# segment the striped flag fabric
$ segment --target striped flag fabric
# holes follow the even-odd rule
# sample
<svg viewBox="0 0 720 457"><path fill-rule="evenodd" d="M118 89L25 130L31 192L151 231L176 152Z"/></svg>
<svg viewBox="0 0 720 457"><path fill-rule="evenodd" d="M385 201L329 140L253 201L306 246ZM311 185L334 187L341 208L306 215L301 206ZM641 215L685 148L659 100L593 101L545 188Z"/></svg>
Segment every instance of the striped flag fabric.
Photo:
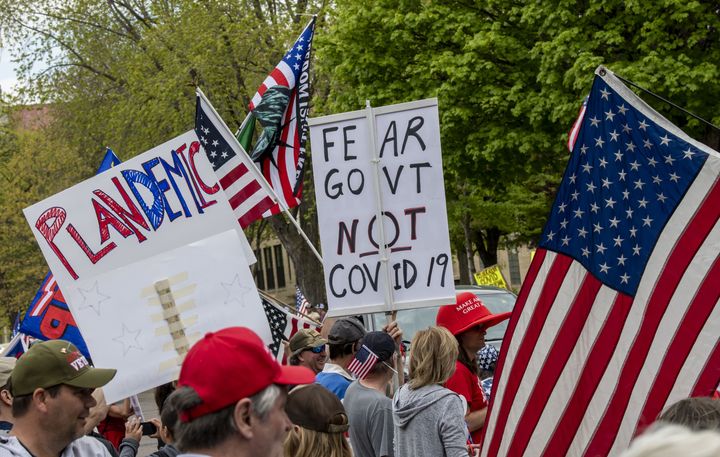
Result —
<svg viewBox="0 0 720 457"><path fill-rule="evenodd" d="M355 356L348 366L348 371L354 375L359 380L364 379L378 361L379 359L366 345L362 345L355 355Z"/></svg>
<svg viewBox="0 0 720 457"><path fill-rule="evenodd" d="M289 93L289 99L281 115L279 124L272 127L278 130L269 143L268 154L255 158L264 176L279 198L289 209L299 205L302 189L303 174L306 157L305 145L308 137L307 117L310 97L309 72L310 54L315 25L315 17L313 17L284 57L266 78L256 92L249 105L249 110L263 123L260 106L268 98L277 94L277 89L282 89L283 93ZM282 211L281 205L275 205L263 217L268 217ZM263 125L267 131L268 126Z"/></svg>
<svg viewBox="0 0 720 457"><path fill-rule="evenodd" d="M720 286L720 154L691 138L652 109L606 69L599 66L578 136L548 221L520 294L503 343L482 445L481 456L615 456L668 405L688 396L711 396L720 380Z"/></svg>
<svg viewBox="0 0 720 457"><path fill-rule="evenodd" d="M309 303L304 295L296 284L296 310L301 314L307 314L308 309L309 307Z"/></svg>
<svg viewBox="0 0 720 457"><path fill-rule="evenodd" d="M270 194L263 184L262 179L256 175L257 170L234 136L202 92L197 90L196 104L195 131L219 181L221 186L226 194L235 216L243 229L255 221L262 218L263 213L271 208L275 203Z"/></svg>
<svg viewBox="0 0 720 457"><path fill-rule="evenodd" d="M276 303L267 296L261 293L260 297L271 331L273 342L269 345L269 349L276 359L283 364L287 364L289 355L285 352L286 347L285 343L296 333L301 329L311 329L320 332L321 327L311 320L300 317L287 308Z"/></svg>
<svg viewBox="0 0 720 457"><path fill-rule="evenodd" d="M568 134L568 140L567 145L570 152L572 152L583 121L587 106L588 97L586 96L584 99L577 118Z"/></svg>

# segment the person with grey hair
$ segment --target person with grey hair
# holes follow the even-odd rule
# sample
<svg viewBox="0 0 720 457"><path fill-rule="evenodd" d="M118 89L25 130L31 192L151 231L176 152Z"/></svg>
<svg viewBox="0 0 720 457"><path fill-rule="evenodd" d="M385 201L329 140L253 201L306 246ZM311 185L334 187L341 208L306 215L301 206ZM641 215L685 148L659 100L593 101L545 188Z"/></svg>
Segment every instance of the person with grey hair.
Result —
<svg viewBox="0 0 720 457"><path fill-rule="evenodd" d="M305 367L293 366L281 366L272 356L263 342L252 330L242 327L231 327L213 333L209 333L191 348L182 365L177 388L167 400L177 412L178 418L174 430L175 445L183 455L205 455L215 457L281 457L283 453L283 443L292 425L284 409L287 396L286 386L313 383L315 374Z"/></svg>
<svg viewBox="0 0 720 457"><path fill-rule="evenodd" d="M685 398L671 405L658 417L658 421L666 423L670 423L685 426L693 430L714 430L720 432L720 400L715 399L708 397L693 397L689 398Z"/></svg>
<svg viewBox="0 0 720 457"><path fill-rule="evenodd" d="M715 431L709 430L695 431L683 426L669 424L660 424L649 429L644 433L633 440L629 448L622 453L619 457L715 457L720 456L720 434Z"/></svg>

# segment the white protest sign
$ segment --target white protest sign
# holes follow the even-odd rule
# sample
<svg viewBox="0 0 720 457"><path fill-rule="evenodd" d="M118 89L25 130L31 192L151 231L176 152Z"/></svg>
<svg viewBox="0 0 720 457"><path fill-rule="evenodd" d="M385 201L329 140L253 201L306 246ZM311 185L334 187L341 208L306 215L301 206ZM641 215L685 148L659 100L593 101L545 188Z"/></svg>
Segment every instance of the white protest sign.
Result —
<svg viewBox="0 0 720 457"><path fill-rule="evenodd" d="M193 281L206 282L212 277L227 282L219 273L231 273L239 278L239 285L252 291L239 297L239 304L246 304L248 309L241 312L240 306L214 314L203 310L219 304L221 289L203 292L204 282L193 297L198 307L196 330L213 330L233 324L251 326L267 343L273 340L249 270L248 259L254 262L254 256L194 132L189 131L134 158L25 209L24 213L80 329L95 363L123 369L109 387L110 392L136 393L142 390L141 381L155 378L144 370L144 363L125 364L111 336L138 330L149 336L149 317L159 312L145 305L148 298L140 295L152 281L178 274L179 268ZM145 358L150 346L163 343L155 340L145 340L142 352L126 351L127 357ZM228 245L220 249L209 239L222 233L231 233L235 239L225 236ZM191 246L212 246L223 254L207 252ZM218 257L214 262L205 262L205 255ZM108 395L109 401L120 398Z"/></svg>
<svg viewBox="0 0 720 457"><path fill-rule="evenodd" d="M373 109L372 114L366 110L309 119L313 156L313 170L326 284L330 315L343 315L429 306L450 303L455 299L443 179L438 110L436 98ZM383 228L389 257L387 275L382 267L378 218L378 204L382 209ZM373 163L373 144L376 148L379 166L377 173ZM388 283L392 299L388 308Z"/></svg>

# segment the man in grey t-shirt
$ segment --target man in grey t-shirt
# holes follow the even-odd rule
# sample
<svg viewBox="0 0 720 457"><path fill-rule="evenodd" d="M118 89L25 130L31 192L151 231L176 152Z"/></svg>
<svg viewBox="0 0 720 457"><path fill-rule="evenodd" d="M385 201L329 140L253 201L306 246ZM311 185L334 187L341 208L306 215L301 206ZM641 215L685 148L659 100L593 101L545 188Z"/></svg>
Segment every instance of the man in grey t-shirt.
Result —
<svg viewBox="0 0 720 457"><path fill-rule="evenodd" d="M350 422L349 436L355 457L393 457L393 433L392 400L385 395L386 389L395 372L392 366L396 349L393 339L386 332L368 332L360 343L364 346L378 358L377 362L364 377L355 381L348 387L343 403Z"/></svg>

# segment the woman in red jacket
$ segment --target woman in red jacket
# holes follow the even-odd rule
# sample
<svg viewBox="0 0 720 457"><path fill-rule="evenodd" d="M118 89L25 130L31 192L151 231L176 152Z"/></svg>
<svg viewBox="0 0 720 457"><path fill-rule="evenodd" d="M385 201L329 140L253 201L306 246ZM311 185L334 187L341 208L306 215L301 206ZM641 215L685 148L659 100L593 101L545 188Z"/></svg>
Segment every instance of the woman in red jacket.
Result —
<svg viewBox="0 0 720 457"><path fill-rule="evenodd" d="M487 411L488 403L481 387L478 371L476 357L477 351L485 346L485 337L487 329L510 317L511 312L493 314L485 307L477 296L471 292L463 292L456 295L456 303L443 306L439 309L436 321L437 325L447 328L457 339L460 349L455 372L450 379L446 382L445 387L463 396L468 403L468 411L465 418L473 443L479 443Z"/></svg>

